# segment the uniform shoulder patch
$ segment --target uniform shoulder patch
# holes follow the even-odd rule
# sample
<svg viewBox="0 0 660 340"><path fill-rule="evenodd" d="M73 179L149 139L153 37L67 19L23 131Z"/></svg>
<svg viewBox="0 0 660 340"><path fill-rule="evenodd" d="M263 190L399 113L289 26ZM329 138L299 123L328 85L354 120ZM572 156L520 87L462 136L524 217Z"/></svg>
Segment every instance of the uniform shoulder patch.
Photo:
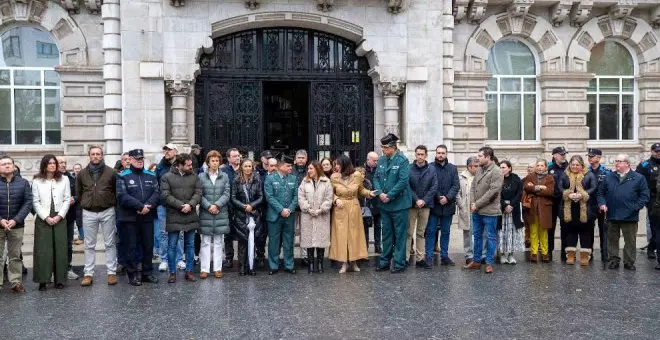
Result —
<svg viewBox="0 0 660 340"><path fill-rule="evenodd" d="M145 173L149 175L155 176L157 175L153 172L149 170L144 170Z"/></svg>
<svg viewBox="0 0 660 340"><path fill-rule="evenodd" d="M641 164L642 167L648 167L649 163L648 159L647 161L643 161Z"/></svg>
<svg viewBox="0 0 660 340"><path fill-rule="evenodd" d="M128 175L132 173L131 169L126 169L121 172L120 172L119 176L123 176L121 177Z"/></svg>

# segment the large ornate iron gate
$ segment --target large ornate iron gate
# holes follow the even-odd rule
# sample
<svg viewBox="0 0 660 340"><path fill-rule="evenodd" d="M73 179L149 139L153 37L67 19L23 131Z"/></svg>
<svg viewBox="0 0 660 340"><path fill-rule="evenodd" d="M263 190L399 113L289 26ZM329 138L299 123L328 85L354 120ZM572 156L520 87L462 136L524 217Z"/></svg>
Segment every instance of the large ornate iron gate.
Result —
<svg viewBox="0 0 660 340"><path fill-rule="evenodd" d="M270 147L263 142L263 83L269 81L286 81L305 82L309 84L309 148L314 156L335 156L340 153L346 153L357 161L362 161L373 145L373 84L367 74L368 64L365 58L356 57L355 44L340 37L317 31L295 28L267 28L241 32L215 39L213 52L200 57L201 72L196 81L195 90L195 120L196 142L208 149L212 148L223 151L230 147L237 147L243 151L257 153Z"/></svg>

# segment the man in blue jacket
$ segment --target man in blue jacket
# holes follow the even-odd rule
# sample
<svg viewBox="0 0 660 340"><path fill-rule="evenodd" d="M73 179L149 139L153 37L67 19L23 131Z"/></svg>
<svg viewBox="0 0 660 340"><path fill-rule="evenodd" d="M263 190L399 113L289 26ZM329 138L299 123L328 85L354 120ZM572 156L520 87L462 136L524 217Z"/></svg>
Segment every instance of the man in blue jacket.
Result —
<svg viewBox="0 0 660 340"><path fill-rule="evenodd" d="M660 143L654 143L651 147L651 157L638 165L636 169L637 172L644 176L645 179L650 192L650 199L647 205L647 233L650 233L651 237L649 238L649 242L647 246L647 255L648 259L656 259L656 238L659 237L656 233L657 223L656 219L653 218L651 214L657 193L656 189L656 185L660 171Z"/></svg>
<svg viewBox="0 0 660 340"><path fill-rule="evenodd" d="M406 260L406 235L408 228L408 212L412 199L409 181L409 161L397 147L398 137L391 133L380 139L383 156L378 161L373 184L378 196L381 215L383 251L380 257L380 262L376 271L390 270L391 261L393 260L394 266L392 273L403 273L407 267Z"/></svg>
<svg viewBox="0 0 660 340"><path fill-rule="evenodd" d="M552 262L555 241L554 241L556 230L556 223L559 216L559 208L563 198L562 189L559 188L560 178L568 167L567 152L563 146L553 148L552 152L553 160L548 163L548 173L555 179L555 190L552 208L552 228L547 230L548 234L548 246L550 259ZM560 228L561 261L566 262L565 245L566 230Z"/></svg>
<svg viewBox="0 0 660 340"><path fill-rule="evenodd" d="M649 200L649 191L644 177L635 171L631 171L629 157L624 154L620 154L616 157L615 164L616 171L608 174L599 189L597 198L600 210L607 214L608 224L608 256L610 260L609 269L618 269L620 264L619 243L620 234L623 233L624 243L623 259L625 269L635 270L636 238L640 210L645 207Z"/></svg>
<svg viewBox="0 0 660 340"><path fill-rule="evenodd" d="M268 204L266 219L268 226L268 249L269 275L275 274L279 269L279 265L280 243L284 254L284 270L292 274L296 273L294 265L293 246L294 248L294 215L295 209L298 204L298 193L297 180L296 176L291 174L293 158L281 154L281 158L278 161L278 171L266 177L264 185L265 196Z"/></svg>
<svg viewBox="0 0 660 340"><path fill-rule="evenodd" d="M125 170L120 173L116 182L117 202L117 219L125 237L126 243L126 267L130 285L139 286L144 282L158 283L158 279L152 275L152 265L154 230L153 224L160 195L156 174L144 169L144 156L142 148L129 151L130 168ZM142 265L141 278L137 271L136 247L138 239L141 241Z"/></svg>
<svg viewBox="0 0 660 340"><path fill-rule="evenodd" d="M432 263L432 258L426 257L425 240L425 232L429 217L430 210L434 205L435 195L437 191L437 179L434 168L427 163L427 148L423 145L419 145L415 150L415 161L410 167L409 181L411 189L412 197L411 207L409 210L409 221L406 254L410 254L411 242L415 234L415 263L417 267L422 267L426 269L431 269Z"/></svg>
<svg viewBox="0 0 660 340"><path fill-rule="evenodd" d="M426 243L426 255L427 259L432 259L438 233L440 233L440 261L441 265L455 266L455 263L448 257L448 252L450 237L450 229L453 217L456 211L456 197L460 188L460 183L456 166L448 162L447 156L448 152L447 146L439 144L436 148L435 162L430 165L436 174L437 180L437 188L434 199L435 201L430 214L427 226ZM438 231L438 226L440 226L440 231Z"/></svg>
<svg viewBox="0 0 660 340"><path fill-rule="evenodd" d="M32 205L32 191L28 181L20 177L14 176L14 160L6 154L0 157L0 258L4 252L5 241L7 241L8 252L7 256L9 261L8 270L9 280L11 284L11 288L14 293L26 293L22 283L22 271L21 248L23 242L24 228L24 221L30 212ZM4 272L0 267L0 288L2 288L4 277Z"/></svg>

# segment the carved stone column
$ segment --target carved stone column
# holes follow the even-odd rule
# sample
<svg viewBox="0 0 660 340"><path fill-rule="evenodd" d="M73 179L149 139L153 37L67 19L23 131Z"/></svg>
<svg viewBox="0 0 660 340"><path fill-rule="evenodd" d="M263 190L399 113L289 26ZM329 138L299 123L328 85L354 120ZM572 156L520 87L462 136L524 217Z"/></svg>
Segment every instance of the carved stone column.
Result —
<svg viewBox="0 0 660 340"><path fill-rule="evenodd" d="M192 87L192 80L182 80L178 78L165 80L166 91L172 97L172 103L171 107L172 111L171 131L172 135L171 141L176 144L183 146L187 146L189 141L187 122L187 99Z"/></svg>
<svg viewBox="0 0 660 340"><path fill-rule="evenodd" d="M385 120L384 134L392 133L401 138L399 115L400 108L399 103L399 98L405 91L405 83L401 82L382 82L378 84L378 90L382 93L384 106Z"/></svg>
<svg viewBox="0 0 660 340"><path fill-rule="evenodd" d="M105 83L105 93L104 98L105 120L104 132L103 136L105 143L105 153L108 157L108 161L111 162L118 158L122 152L122 76L121 53L120 9L120 0L106 0L102 6L102 15L104 26L103 44L104 58L103 76Z"/></svg>

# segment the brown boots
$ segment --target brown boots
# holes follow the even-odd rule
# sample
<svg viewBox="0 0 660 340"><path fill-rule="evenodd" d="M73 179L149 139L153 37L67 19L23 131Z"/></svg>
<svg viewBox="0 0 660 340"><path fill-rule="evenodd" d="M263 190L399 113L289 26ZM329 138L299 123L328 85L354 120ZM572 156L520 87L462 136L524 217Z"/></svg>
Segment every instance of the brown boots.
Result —
<svg viewBox="0 0 660 340"><path fill-rule="evenodd" d="M566 264L569 265L574 265L576 260L576 248L572 247L567 247L566 250Z"/></svg>
<svg viewBox="0 0 660 340"><path fill-rule="evenodd" d="M591 249L581 249L580 252L580 265L583 266L588 266L589 264L590 257L591 253Z"/></svg>

